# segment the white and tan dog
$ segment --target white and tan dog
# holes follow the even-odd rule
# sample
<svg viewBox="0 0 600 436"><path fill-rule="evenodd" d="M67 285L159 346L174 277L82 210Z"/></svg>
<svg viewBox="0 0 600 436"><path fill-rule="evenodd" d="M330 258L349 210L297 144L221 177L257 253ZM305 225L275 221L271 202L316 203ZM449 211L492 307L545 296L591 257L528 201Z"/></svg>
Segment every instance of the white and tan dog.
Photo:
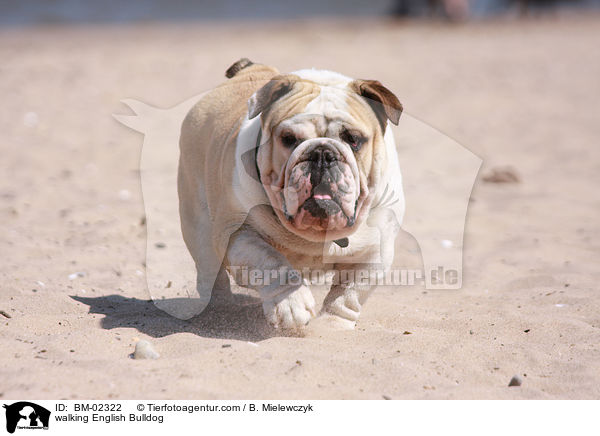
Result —
<svg viewBox="0 0 600 436"><path fill-rule="evenodd" d="M397 155L389 123L398 123L402 107L395 95L377 81L352 79L330 71L304 70L282 75L276 69L241 59L225 73L230 79L203 97L189 113L182 126L178 185L183 236L197 267L199 292L213 287L212 279L204 279L206 269L221 268L221 280L226 266L239 284L241 269L276 272L270 278L252 287L261 295L265 317L276 327L287 329L302 328L317 313L309 279L288 280L305 268L348 272L378 267L381 272L390 267L394 255L393 246L404 211L404 199ZM333 284L323 304L323 311L353 326L374 285L355 282L352 274L344 274L345 279Z"/></svg>

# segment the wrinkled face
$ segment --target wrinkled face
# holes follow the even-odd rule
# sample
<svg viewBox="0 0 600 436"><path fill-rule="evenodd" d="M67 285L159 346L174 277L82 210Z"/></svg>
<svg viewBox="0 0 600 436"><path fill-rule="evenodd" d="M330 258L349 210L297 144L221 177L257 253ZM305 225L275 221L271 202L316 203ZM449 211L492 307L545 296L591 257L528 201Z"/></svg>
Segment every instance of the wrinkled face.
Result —
<svg viewBox="0 0 600 436"><path fill-rule="evenodd" d="M379 178L380 164L385 158L385 149L380 121L368 103L349 86L349 80L339 79L326 85L306 80L296 80L267 108L263 108L261 116L263 138L257 153L257 163L262 183L273 207L282 224L290 231L312 241L334 240L348 236L353 232L367 215L375 185Z"/></svg>
<svg viewBox="0 0 600 436"><path fill-rule="evenodd" d="M363 174L362 180L356 154L360 152L363 146L368 149L371 132L366 132L350 120L337 118L331 120L322 115L306 113L296 115L282 122L273 129L272 144L274 148L273 155L281 164L281 169L276 180L272 201L283 213L286 222L298 233L307 233L315 235L328 232L335 233L350 229L355 226L359 199L364 200L368 193L367 181Z"/></svg>

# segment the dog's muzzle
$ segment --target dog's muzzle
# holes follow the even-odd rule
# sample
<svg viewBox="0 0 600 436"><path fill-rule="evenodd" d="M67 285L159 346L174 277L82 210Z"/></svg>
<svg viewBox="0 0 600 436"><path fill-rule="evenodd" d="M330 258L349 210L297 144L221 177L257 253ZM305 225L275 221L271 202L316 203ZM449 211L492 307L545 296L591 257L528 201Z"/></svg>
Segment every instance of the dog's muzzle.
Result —
<svg viewBox="0 0 600 436"><path fill-rule="evenodd" d="M301 144L290 156L286 173L286 181L283 192L284 211L289 222L299 230L305 230L311 228L315 230L339 230L343 228L353 226L356 216L356 207L360 189L357 166L353 155L349 150L345 150L346 145L327 138L316 138Z"/></svg>

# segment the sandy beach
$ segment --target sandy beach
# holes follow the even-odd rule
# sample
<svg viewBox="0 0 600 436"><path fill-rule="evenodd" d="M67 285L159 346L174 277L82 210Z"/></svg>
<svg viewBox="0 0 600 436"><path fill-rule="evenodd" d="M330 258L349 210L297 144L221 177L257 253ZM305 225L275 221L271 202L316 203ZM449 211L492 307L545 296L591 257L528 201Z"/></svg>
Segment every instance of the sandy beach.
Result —
<svg viewBox="0 0 600 436"><path fill-rule="evenodd" d="M534 19L499 19L460 24L365 19L262 22L105 24L0 29L0 96L0 260L0 399L243 399L600 399L600 145L600 72L600 14L553 14ZM138 168L143 136L118 123L110 114L129 112L119 101L131 97L167 109L222 82L226 68L241 57L276 66L283 72L312 67L335 70L353 77L378 79L398 95L407 113L458 141L484 161L469 206L465 230L463 287L459 290L427 290L421 286L380 288L372 295L354 332L311 329L304 337L286 337L268 327L259 305L210 310L186 322L169 316L150 303L144 277L146 232ZM419 260L417 242L405 233L398 240L398 262ZM130 359L137 340L149 340L162 357L155 360ZM512 184L484 181L494 169L509 166L519 179ZM410 177L405 188L424 201L442 201ZM514 374L523 380L521 387L507 387Z"/></svg>

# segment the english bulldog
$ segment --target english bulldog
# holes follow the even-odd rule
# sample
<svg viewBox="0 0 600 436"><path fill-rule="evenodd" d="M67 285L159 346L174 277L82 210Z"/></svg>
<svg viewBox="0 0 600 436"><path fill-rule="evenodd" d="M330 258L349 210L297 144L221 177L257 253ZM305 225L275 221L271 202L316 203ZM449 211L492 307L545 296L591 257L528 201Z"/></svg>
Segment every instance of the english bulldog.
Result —
<svg viewBox="0 0 600 436"><path fill-rule="evenodd" d="M376 284L372 279L358 281L355 272L376 271L379 279L391 265L394 255L394 241L404 214L402 179L390 123L398 124L403 107L393 93L376 80L356 80L331 71L308 69L282 74L274 68L242 59L231 66L226 73L228 80L204 96L188 113L181 130L178 184L181 223L184 240L197 266L199 293L227 287L228 276L241 285L255 289L261 297L265 317L275 328L301 330L318 312L311 292L312 276L302 273L308 270L332 271L339 279L332 282L320 313L347 327L354 327L363 306ZM244 284L240 274L245 271L271 272L257 283ZM204 272L211 268L221 269L215 284Z"/></svg>

